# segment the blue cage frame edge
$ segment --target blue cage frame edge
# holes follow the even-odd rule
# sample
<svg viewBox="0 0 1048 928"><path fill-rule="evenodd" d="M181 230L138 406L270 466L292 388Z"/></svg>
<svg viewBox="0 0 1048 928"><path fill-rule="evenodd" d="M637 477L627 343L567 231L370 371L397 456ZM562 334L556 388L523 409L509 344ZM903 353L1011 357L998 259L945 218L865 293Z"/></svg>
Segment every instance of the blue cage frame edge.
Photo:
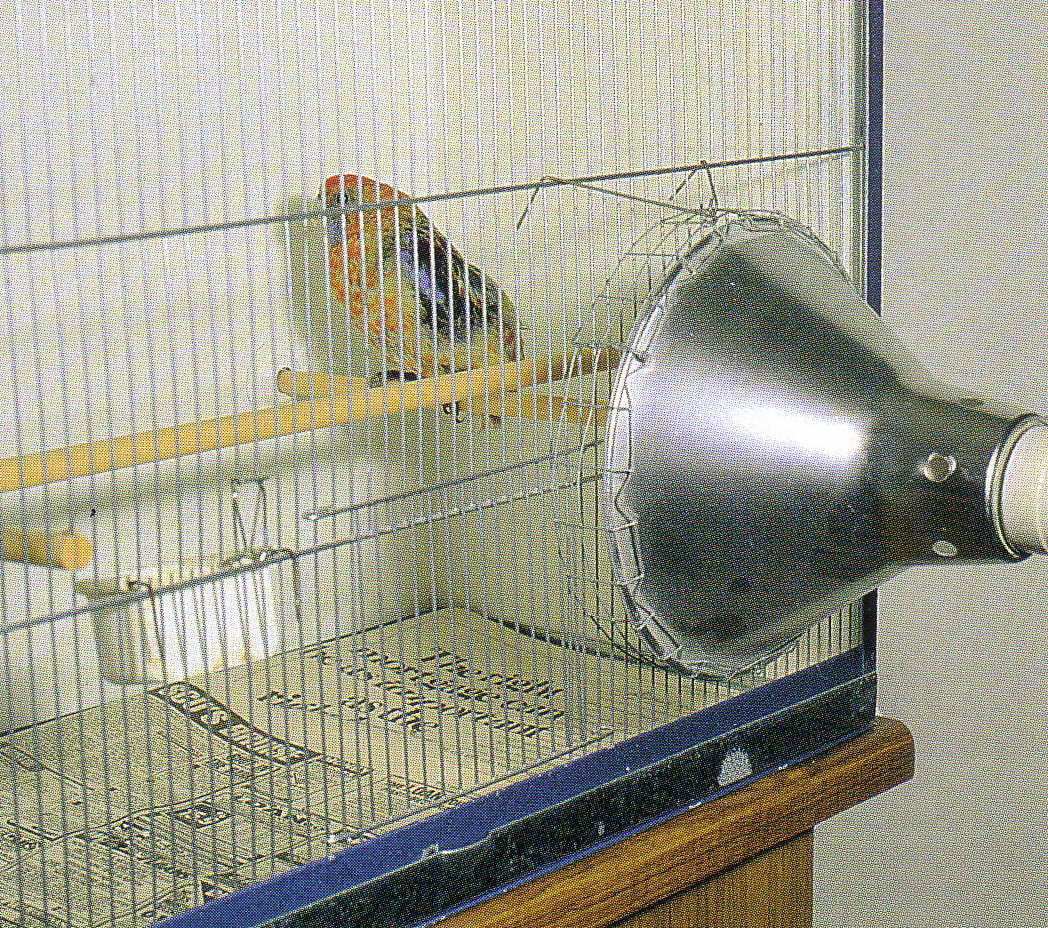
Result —
<svg viewBox="0 0 1048 928"><path fill-rule="evenodd" d="M367 928L425 925L564 865L767 774L824 751L867 729L874 719L876 680L868 670L866 647L857 647L839 656L624 741L358 844L343 852L225 896L156 924L156 928L209 928L217 924L233 928ZM744 751L751 766L751 775L723 785L718 779L727 753Z"/></svg>
<svg viewBox="0 0 1048 928"><path fill-rule="evenodd" d="M863 644L858 648L785 678L768 683L679 720L510 785L353 846L343 852L232 893L156 924L156 928L211 928L218 923L231 928L388 928L426 925L567 864L774 771L816 755L870 728L876 713L875 653L877 600L873 592L861 601ZM883 109L883 0L868 0L860 24L865 50L865 296L875 312L881 310ZM752 763L750 776L724 785L717 779L726 754L742 749Z"/></svg>

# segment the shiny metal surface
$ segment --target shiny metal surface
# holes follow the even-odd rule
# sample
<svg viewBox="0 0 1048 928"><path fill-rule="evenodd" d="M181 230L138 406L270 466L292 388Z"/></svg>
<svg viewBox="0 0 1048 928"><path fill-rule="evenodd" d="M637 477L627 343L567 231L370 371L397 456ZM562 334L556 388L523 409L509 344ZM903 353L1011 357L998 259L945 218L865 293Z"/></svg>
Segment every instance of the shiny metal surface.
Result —
<svg viewBox="0 0 1048 928"><path fill-rule="evenodd" d="M991 460L1012 427L1011 420L953 403L892 338L826 249L806 231L776 217L746 216L722 222L672 270L639 320L617 377L609 419L605 487L613 563L632 617L656 651L701 675L730 678L772 657L820 616L848 605L907 566L941 559L945 550L958 562L1019 559L1002 541L987 506L987 475ZM928 478L928 462L952 462Z"/></svg>

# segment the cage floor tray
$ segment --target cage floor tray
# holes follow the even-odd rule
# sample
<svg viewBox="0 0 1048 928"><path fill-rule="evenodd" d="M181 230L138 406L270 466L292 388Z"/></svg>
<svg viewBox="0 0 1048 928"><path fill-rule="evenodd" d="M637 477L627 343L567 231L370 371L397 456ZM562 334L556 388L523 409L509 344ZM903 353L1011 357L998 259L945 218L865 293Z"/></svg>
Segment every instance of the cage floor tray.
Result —
<svg viewBox="0 0 1048 928"><path fill-rule="evenodd" d="M590 641L566 645L547 632L543 639L468 612L448 609L278 655L252 665L162 686L128 687L122 701L69 714L1 738L5 840L0 843L0 924L27 926L142 924L339 851L346 846L520 777L688 713L724 696L661 671L629 677L598 672L613 657Z"/></svg>

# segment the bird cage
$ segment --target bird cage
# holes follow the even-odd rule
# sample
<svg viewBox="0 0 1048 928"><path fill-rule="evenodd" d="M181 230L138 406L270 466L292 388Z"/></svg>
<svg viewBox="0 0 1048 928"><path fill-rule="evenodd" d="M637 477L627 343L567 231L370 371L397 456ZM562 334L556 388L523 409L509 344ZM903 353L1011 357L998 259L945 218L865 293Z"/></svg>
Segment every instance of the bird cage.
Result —
<svg viewBox="0 0 1048 928"><path fill-rule="evenodd" d="M741 664L699 667L660 653L628 606L609 491L608 426L617 414L616 380L659 288L703 240L734 223L774 222L805 230L876 306L878 192L878 12L848 0L724 0L718 3L375 2L139 3L17 2L0 27L4 61L0 186L4 307L0 474L5 560L0 567L0 925L128 928L281 922L416 925L849 736L871 723L874 702L872 601L817 617Z"/></svg>

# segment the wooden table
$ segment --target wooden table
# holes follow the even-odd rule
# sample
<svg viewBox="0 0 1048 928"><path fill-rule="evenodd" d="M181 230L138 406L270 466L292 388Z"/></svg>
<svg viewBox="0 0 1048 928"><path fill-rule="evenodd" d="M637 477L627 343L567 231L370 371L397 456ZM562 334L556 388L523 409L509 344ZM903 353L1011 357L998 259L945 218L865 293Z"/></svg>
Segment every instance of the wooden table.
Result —
<svg viewBox="0 0 1048 928"><path fill-rule="evenodd" d="M440 922L439 928L596 928L616 924L633 928L773 928L801 928L812 923L813 827L826 819L911 778L913 771L913 739L903 723L879 717L872 730L833 750L737 790L555 872L543 876Z"/></svg>

